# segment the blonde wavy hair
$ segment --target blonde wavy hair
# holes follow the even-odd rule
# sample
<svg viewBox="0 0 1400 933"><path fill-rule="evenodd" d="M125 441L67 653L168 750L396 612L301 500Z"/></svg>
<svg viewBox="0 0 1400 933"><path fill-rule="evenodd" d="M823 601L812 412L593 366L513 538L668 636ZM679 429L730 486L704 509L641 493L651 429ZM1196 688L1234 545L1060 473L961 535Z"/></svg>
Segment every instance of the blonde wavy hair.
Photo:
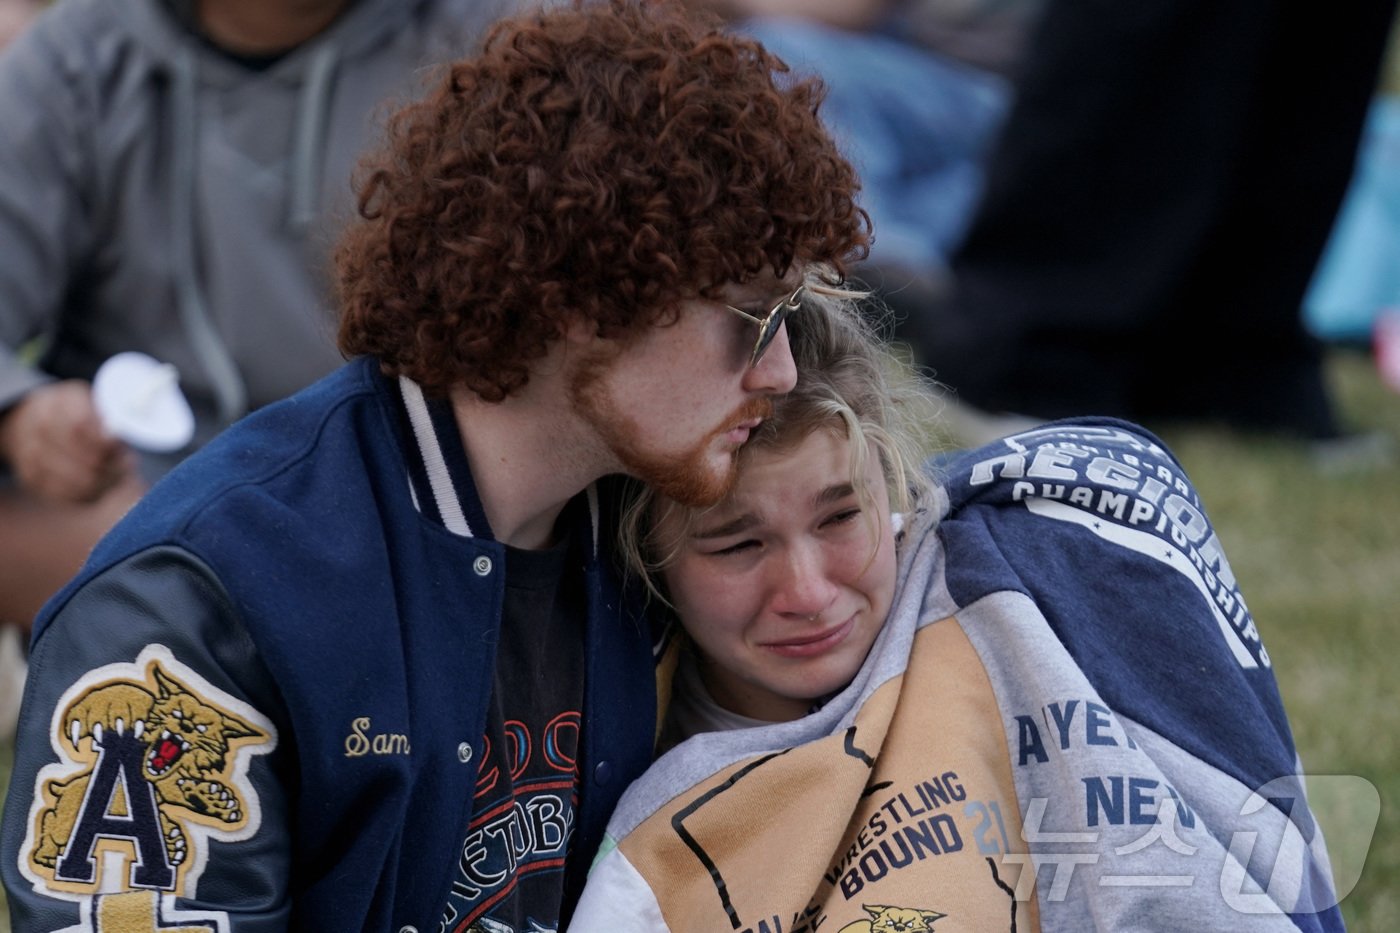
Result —
<svg viewBox="0 0 1400 933"><path fill-rule="evenodd" d="M880 339L857 305L869 297L865 292L833 285L831 271L817 267L806 273L807 290L802 309L788 316L786 326L799 378L792 392L774 400L773 414L759 426L739 453L739 471L756 452L783 452L793 449L815 430L835 430L850 440L850 476L868 514L874 519L863 478L870 449L877 451L893 512L910 512L930 501L936 482L921 466L930 452L926 438L940 407L928 384ZM683 543L708 509L693 509L661 496L635 479L626 486L619 529L619 550L626 574L640 578L651 596L670 606L661 573L676 559Z"/></svg>

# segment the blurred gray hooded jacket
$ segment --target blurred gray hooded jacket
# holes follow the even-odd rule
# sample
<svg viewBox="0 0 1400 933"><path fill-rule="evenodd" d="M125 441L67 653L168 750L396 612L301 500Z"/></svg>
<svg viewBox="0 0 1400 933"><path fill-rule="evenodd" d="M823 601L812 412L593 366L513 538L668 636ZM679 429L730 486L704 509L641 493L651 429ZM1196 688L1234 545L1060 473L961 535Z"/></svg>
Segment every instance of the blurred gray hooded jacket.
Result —
<svg viewBox="0 0 1400 933"><path fill-rule="evenodd" d="M511 8L513 0L357 0L326 30L259 72L214 51L180 24L162 0L61 0L0 55L0 413L42 382L55 378L91 378L100 364L116 351L139 350L176 366L197 416L196 445L245 412L292 393L337 365L328 258L336 231L355 213L350 175L389 109L423 87L423 65L468 54L488 24ZM31 366L16 355L35 340L42 351Z"/></svg>

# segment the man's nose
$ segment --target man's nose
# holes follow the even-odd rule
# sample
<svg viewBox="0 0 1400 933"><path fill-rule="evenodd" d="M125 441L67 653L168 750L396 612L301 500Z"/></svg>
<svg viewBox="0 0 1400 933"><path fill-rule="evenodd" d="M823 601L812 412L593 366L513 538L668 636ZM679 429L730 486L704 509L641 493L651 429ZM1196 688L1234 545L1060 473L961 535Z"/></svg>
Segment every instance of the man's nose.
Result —
<svg viewBox="0 0 1400 933"><path fill-rule="evenodd" d="M756 365L749 367L745 374L743 386L747 391L758 394L786 394L796 385L797 372L788 337L786 323L780 326L777 333Z"/></svg>

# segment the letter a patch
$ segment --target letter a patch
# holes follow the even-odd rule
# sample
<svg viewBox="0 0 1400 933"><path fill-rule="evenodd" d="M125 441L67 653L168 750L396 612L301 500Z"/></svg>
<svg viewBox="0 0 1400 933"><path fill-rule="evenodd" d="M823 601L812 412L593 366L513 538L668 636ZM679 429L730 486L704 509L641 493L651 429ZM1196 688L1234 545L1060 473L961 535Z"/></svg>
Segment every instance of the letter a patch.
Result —
<svg viewBox="0 0 1400 933"><path fill-rule="evenodd" d="M247 704L215 688L160 645L148 645L134 662L108 665L83 675L58 701L51 724L50 740L59 762L44 767L38 775L20 867L37 892L82 904L83 923L76 930L104 933L226 931L225 915L183 916L174 908L175 896L193 897L212 839L231 842L252 837L260 824L261 808L247 773L252 757L272 751L277 733L269 720Z"/></svg>

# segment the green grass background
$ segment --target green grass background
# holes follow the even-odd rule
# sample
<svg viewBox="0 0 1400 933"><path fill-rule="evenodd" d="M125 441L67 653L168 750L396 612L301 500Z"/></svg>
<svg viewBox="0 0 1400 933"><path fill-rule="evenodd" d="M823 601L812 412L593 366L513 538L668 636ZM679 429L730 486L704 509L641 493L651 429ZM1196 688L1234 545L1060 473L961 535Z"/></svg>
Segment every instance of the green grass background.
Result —
<svg viewBox="0 0 1400 933"><path fill-rule="evenodd" d="M1321 469L1302 445L1274 439L1243 437L1208 427L1162 431L1199 488L1270 652L1307 772L1312 773L1360 776L1380 791L1380 821L1355 890L1341 904L1351 933L1395 933L1400 927L1400 782L1400 705L1394 670L1400 647L1400 465ZM1381 384L1367 356L1338 350L1328 363L1341 407L1352 426L1385 434L1400 448L1400 395ZM1354 850L1357 841L1337 835L1346 827L1323 808L1318 813L1335 851L1342 842ZM7 786L13 749L0 742L0 788ZM0 908L0 933L9 933L8 913Z"/></svg>
<svg viewBox="0 0 1400 933"><path fill-rule="evenodd" d="M1400 927L1400 729L1400 691L1394 669L1400 648L1400 462L1367 470L1319 470L1303 448L1279 441L1246 440L1207 430L1164 432L1164 437L1190 473L1215 524L1271 656L1307 773L1358 775L1373 784L1381 796L1380 820L1357 887L1341 904L1352 933L1395 933ZM1343 411L1355 427L1379 431L1400 445L1400 395L1381 384L1369 359L1359 353L1336 353L1330 367ZM1343 847L1342 828L1319 814L1335 851Z"/></svg>

